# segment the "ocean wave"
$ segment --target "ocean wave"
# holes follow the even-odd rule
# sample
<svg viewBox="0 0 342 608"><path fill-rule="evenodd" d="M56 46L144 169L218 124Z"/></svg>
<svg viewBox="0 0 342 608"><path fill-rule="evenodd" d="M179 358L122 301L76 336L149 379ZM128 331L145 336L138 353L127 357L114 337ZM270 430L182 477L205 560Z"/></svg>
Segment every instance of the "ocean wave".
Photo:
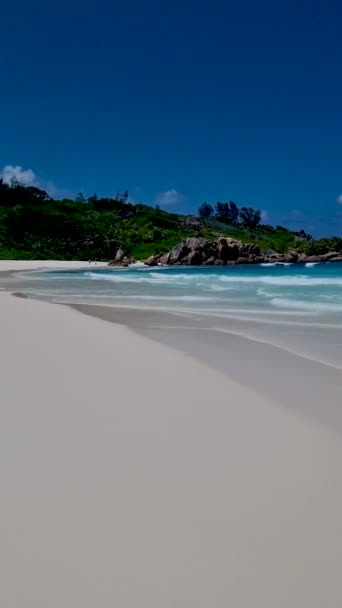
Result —
<svg viewBox="0 0 342 608"><path fill-rule="evenodd" d="M311 263L306 263L305 266L306 267L308 268L313 267L319 264L319 262L309 262Z"/></svg>
<svg viewBox="0 0 342 608"><path fill-rule="evenodd" d="M264 267L283 266L290 266L293 264L289 262L265 262L267 263L263 263L259 264L259 266Z"/></svg>
<svg viewBox="0 0 342 608"><path fill-rule="evenodd" d="M90 271L83 274L84 276L93 280L111 281L117 283L137 283L161 285L199 287L204 287L219 291L223 290L222 283L231 285L236 284L259 284L292 287L301 286L306 287L333 286L342 287L342 278L334 277L314 277L307 275L289 275L271 276L273 275L260 276L250 275L244 276L236 274L226 275L210 275L189 273L165 274L153 272L143 273L139 276L125 272L99 273Z"/></svg>
<svg viewBox="0 0 342 608"><path fill-rule="evenodd" d="M156 275L154 278L151 272L149 276L147 273L140 276L133 275L128 271L123 274L119 274L119 272L104 273L86 272L84 275L85 277L93 280L97 280L108 281L116 283L138 283L169 284L170 282L169 277L161 276Z"/></svg>
<svg viewBox="0 0 342 608"><path fill-rule="evenodd" d="M275 297L276 294L275 293L271 291L267 291L267 290L262 288L258 288L256 293L257 293L258 296L264 297L271 298ZM278 297L282 294L277 293Z"/></svg>
<svg viewBox="0 0 342 608"><path fill-rule="evenodd" d="M235 290L233 286L224 286L216 284L212 283L214 284L212 284L208 286L211 291L218 292L223 292Z"/></svg>
<svg viewBox="0 0 342 608"><path fill-rule="evenodd" d="M111 299L132 300L164 301L202 302L218 302L221 300L218 298L207 296L186 295L172 296L161 296L149 295L145 294L143 295L133 295L115 296L111 296Z"/></svg>
<svg viewBox="0 0 342 608"><path fill-rule="evenodd" d="M270 285L287 286L321 286L325 285L338 286L342 286L342 278L329 277L313 278L306 275L302 275L288 276L282 275L280 276L245 276L247 277L237 276L233 277L223 276L219 277L219 280L225 282L252 283L261 283Z"/></svg>
<svg viewBox="0 0 342 608"><path fill-rule="evenodd" d="M202 274L190 272L186 273L167 273L167 271L162 275L163 279L166 279L171 282L180 280L185 281L203 281L211 280L217 278L217 275L212 275L201 273ZM148 276L153 278L157 280L161 279L160 273L150 272Z"/></svg>
<svg viewBox="0 0 342 608"><path fill-rule="evenodd" d="M320 294L319 297L321 299L332 301L333 300L340 299L341 295L335 294Z"/></svg>
<svg viewBox="0 0 342 608"><path fill-rule="evenodd" d="M311 302L300 300L284 298L273 298L270 303L274 306L282 308L289 308L301 310L324 312L342 312L342 304L331 304L319 302Z"/></svg>
<svg viewBox="0 0 342 608"><path fill-rule="evenodd" d="M149 295L145 294L138 295L124 294L113 295L112 293L90 293L86 292L74 293L67 292L63 290L50 291L44 291L38 290L40 291L24 291L31 296L56 297L75 298L85 300L104 300L124 302L131 300L161 301L165 302L172 301L176 302L180 301L187 302L223 302L219 297L209 296L184 295L174 296Z"/></svg>

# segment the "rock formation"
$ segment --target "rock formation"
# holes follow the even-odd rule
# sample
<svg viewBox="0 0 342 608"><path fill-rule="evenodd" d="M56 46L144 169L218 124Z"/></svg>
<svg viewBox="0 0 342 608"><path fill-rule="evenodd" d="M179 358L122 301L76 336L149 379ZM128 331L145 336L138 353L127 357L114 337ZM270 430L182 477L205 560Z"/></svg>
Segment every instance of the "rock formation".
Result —
<svg viewBox="0 0 342 608"><path fill-rule="evenodd" d="M116 266L127 267L136 262L135 258L130 258L126 257L122 249L118 249L116 253L115 258L107 265L112 266Z"/></svg>
<svg viewBox="0 0 342 608"><path fill-rule="evenodd" d="M241 263L258 263L267 259L262 254L258 244L244 244L240 241L222 236L215 240L209 240L202 238L193 237L185 239L179 243L169 252L162 256L151 256L145 262L146 265L154 265L156 261L163 265L217 265Z"/></svg>
<svg viewBox="0 0 342 608"><path fill-rule="evenodd" d="M320 255L307 255L291 248L284 255L271 250L263 253L257 243L243 243L238 240L223 236L219 236L216 240L193 237L184 239L165 254L151 255L145 260L144 264L151 267L159 265L224 265L270 263L312 263L342 261L342 255L335 251ZM126 257L122 249L118 249L114 259L108 265L126 267L135 262L135 259Z"/></svg>
<svg viewBox="0 0 342 608"><path fill-rule="evenodd" d="M299 255L297 251L291 248L289 248L286 257L286 262L292 263L296 263L298 261Z"/></svg>
<svg viewBox="0 0 342 608"><path fill-rule="evenodd" d="M281 254L269 249L267 252L262 252L259 245L256 243L245 244L238 240L223 236L219 236L217 240L210 240L203 238L192 237L184 239L165 255L151 256L145 261L145 265L152 266L157 264L166 265L224 265L270 263L297 263L333 261L342 261L342 256L336 252L332 252L320 256L314 255L299 254L297 250L289 248L287 253Z"/></svg>

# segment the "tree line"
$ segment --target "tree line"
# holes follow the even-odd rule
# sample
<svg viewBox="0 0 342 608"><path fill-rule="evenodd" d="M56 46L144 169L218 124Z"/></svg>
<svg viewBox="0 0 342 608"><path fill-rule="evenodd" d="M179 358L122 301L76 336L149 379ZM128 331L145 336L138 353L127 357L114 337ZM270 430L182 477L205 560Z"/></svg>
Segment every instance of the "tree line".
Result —
<svg viewBox="0 0 342 608"><path fill-rule="evenodd" d="M198 214L201 219L206 220L213 218L227 224L237 225L239 222L243 227L255 228L261 223L261 214L260 210L246 207L239 208L233 200L228 202L217 202L215 206L207 202L203 202L198 209Z"/></svg>
<svg viewBox="0 0 342 608"><path fill-rule="evenodd" d="M33 186L26 187L14 179L9 185L0 179L0 259L73 259L84 260L98 258L106 261L113 258L118 248L123 249L126 254L143 260L153 254L167 252L184 238L193 236L217 239L217 232L247 242L257 242L262 250L270 249L282 253L293 247L300 251L311 254L321 254L332 250L342 252L342 238L314 240L303 231L296 233L280 226L274 227L260 223L260 211L245 207L240 208L233 202L218 202L214 207L207 202L202 204L199 210L200 219L168 212L153 206L130 203L127 191L117 192L111 198L99 197L95 194L87 198L80 193L75 200L67 199L57 200L50 197L45 191Z"/></svg>

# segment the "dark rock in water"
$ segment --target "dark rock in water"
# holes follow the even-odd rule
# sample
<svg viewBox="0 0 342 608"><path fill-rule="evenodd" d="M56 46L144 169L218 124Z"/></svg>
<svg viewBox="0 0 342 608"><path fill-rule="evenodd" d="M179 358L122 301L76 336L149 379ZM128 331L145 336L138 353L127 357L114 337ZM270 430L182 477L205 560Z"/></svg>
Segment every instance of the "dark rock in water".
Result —
<svg viewBox="0 0 342 608"><path fill-rule="evenodd" d="M218 241L218 258L224 262L226 262L229 258L229 249L228 244L226 239L222 237L220 237Z"/></svg>
<svg viewBox="0 0 342 608"><path fill-rule="evenodd" d="M178 262L189 253L189 250L186 245L184 241L182 241L182 242L176 245L171 251L169 255L168 264L173 264Z"/></svg>
<svg viewBox="0 0 342 608"><path fill-rule="evenodd" d="M337 252L333 251L325 254L321 256L321 260L324 261L328 261L332 260L337 257L341 257L340 256Z"/></svg>
<svg viewBox="0 0 342 608"><path fill-rule="evenodd" d="M314 261L324 259L338 260L342 259L336 252L332 252L326 256L311 256L300 255L295 249L289 248L287 254L283 254L277 253L271 249L264 255L258 243L242 243L241 241L220 235L216 240L211 240L203 238L191 237L184 239L179 243L167 254L158 256L152 256L146 261L147 265L153 265L158 262L165 265L198 265L251 264L283 262Z"/></svg>
<svg viewBox="0 0 342 608"><path fill-rule="evenodd" d="M241 244L240 246L238 245L239 254L238 257L261 256L261 250L259 245L257 244Z"/></svg>
<svg viewBox="0 0 342 608"><path fill-rule="evenodd" d="M213 257L215 260L218 256L218 247L217 242L209 240L204 240L201 244L200 248L202 253L202 258L203 262Z"/></svg>
<svg viewBox="0 0 342 608"><path fill-rule="evenodd" d="M216 257L212 256L211 257L207 259L204 263L204 265L214 265Z"/></svg>
<svg viewBox="0 0 342 608"><path fill-rule="evenodd" d="M188 254L186 255L179 260L176 264L177 265L187 265L188 263L189 255L191 254Z"/></svg>
<svg viewBox="0 0 342 608"><path fill-rule="evenodd" d="M202 263L202 256L201 251L195 250L188 255L188 264L191 265L201 265Z"/></svg>
<svg viewBox="0 0 342 608"><path fill-rule="evenodd" d="M170 254L172 252L170 252L164 255L159 258L159 263L163 265L167 265L169 264Z"/></svg>
<svg viewBox="0 0 342 608"><path fill-rule="evenodd" d="M240 255L240 251L243 245L241 242L230 238L226 238L220 237L218 246L219 258L225 262L232 261L236 261Z"/></svg>
<svg viewBox="0 0 342 608"><path fill-rule="evenodd" d="M282 263L286 261L285 255L277 254L279 255L275 255L267 256L264 258L264 262L267 263Z"/></svg>
<svg viewBox="0 0 342 608"><path fill-rule="evenodd" d="M238 259L239 255L239 247L237 243L233 243L235 244L228 245L228 260L232 261L236 261Z"/></svg>
<svg viewBox="0 0 342 608"><path fill-rule="evenodd" d="M321 257L317 255L308 255L308 256L304 254L304 255L299 257L299 261L302 262L313 263L317 263L321 261Z"/></svg>
<svg viewBox="0 0 342 608"><path fill-rule="evenodd" d="M298 261L299 255L297 251L289 248L286 256L285 257L286 262L292 263L296 263Z"/></svg>
<svg viewBox="0 0 342 608"><path fill-rule="evenodd" d="M226 262L229 258L228 249L228 245L226 244L220 243L218 247L218 252L219 260L223 261L221 262Z"/></svg>
<svg viewBox="0 0 342 608"><path fill-rule="evenodd" d="M144 264L148 266L157 266L158 264L158 259L157 261L156 256L152 255L144 261Z"/></svg>
<svg viewBox="0 0 342 608"><path fill-rule="evenodd" d="M247 258L249 255L249 247L248 245L244 245L239 248L239 256L237 257L243 258L241 257Z"/></svg>
<svg viewBox="0 0 342 608"><path fill-rule="evenodd" d="M259 256L261 255L261 250L259 245L257 244L251 244L249 253L252 255Z"/></svg>
<svg viewBox="0 0 342 608"><path fill-rule="evenodd" d="M218 251L219 259L220 259L224 262L231 261L236 261L239 256L239 247L237 243L228 244L228 243L221 242L218 247Z"/></svg>

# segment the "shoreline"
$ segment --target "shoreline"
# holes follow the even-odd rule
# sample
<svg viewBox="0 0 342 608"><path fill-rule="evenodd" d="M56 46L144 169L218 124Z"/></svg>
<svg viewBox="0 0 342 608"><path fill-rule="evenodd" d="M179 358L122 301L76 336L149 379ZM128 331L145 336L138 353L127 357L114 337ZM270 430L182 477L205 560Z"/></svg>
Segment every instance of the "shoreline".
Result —
<svg viewBox="0 0 342 608"><path fill-rule="evenodd" d="M324 389L329 382L337 388L329 406L334 412L331 419L340 429L342 426L338 400L342 398L340 387L340 374L342 365L339 335L336 331L336 326L324 325L324 335L330 334L329 341L335 340L336 357L326 355L320 358L307 340L300 342L300 331L312 334L317 333L314 340L318 343L321 353L322 343L320 329L309 323L290 322L280 329L276 326L276 331L272 333L262 320L255 321L185 309L168 309L138 306L102 305L98 303L74 303L66 300L57 303L101 320L125 326L139 334L183 352L211 368L222 372L229 377L269 398L291 407L296 404L299 410L317 411L320 420L327 417L321 411L321 403L324 399ZM54 301L49 298L44 298L20 291L21 276L16 275L17 269L0 272L4 288L15 296L45 302ZM289 368L294 371L302 367L305 373L299 374L291 388L287 387L286 375ZM30 270L19 270L23 275L35 269L40 262L32 262ZM277 383L269 372L273 367L277 369ZM312 378L309 391L304 380L309 374ZM288 339L291 334L298 334L297 343ZM72 266L77 268L84 267L83 262L73 262ZM46 262L48 268L53 268L55 262ZM21 263L13 262L15 267ZM300 392L296 391L299 384Z"/></svg>
<svg viewBox="0 0 342 608"><path fill-rule="evenodd" d="M64 305L87 316L94 317L108 323L124 326L138 335L145 337L188 356L211 369L221 372L229 379L282 406L314 419L330 427L342 435L342 389L341 368L305 356L272 344L233 332L229 329L224 330L213 327L203 327L195 315L184 316L161 311L152 311L86 304L66 304ZM329 404L325 403L327 389L330 393Z"/></svg>
<svg viewBox="0 0 342 608"><path fill-rule="evenodd" d="M230 326L226 328L222 327L216 327L218 320L234 323L238 320L236 317L222 316L204 311L197 311L185 309L139 306L106 305L95 303L74 303L66 301L55 303L72 308L84 314L110 322L124 325L130 328L135 328L134 318L152 320L154 326L157 320L170 328L178 325L177 320L184 319L183 329L195 329L204 330L211 329L218 332L226 333L244 340L283 351L292 356L307 360L320 365L342 371L342 363L328 362L307 354L284 346L268 340L266 336L256 337ZM295 321L289 325L308 328L316 326L311 323ZM39 300L39 297L35 298L20 292L11 292L15 297L25 297ZM323 329L337 329L335 324L325 324ZM204 319L208 321L207 325L201 327L198 323ZM251 321L244 319L239 319L247 325Z"/></svg>
<svg viewBox="0 0 342 608"><path fill-rule="evenodd" d="M225 329L215 327L215 317L210 317L208 325L203 326L200 314L134 307L104 306L93 304L54 303L50 301L32 297L24 293L8 291L15 297L68 308L82 314L105 322L124 327L138 335L161 344L202 364L208 368L222 373L230 380L277 404L314 419L342 435L342 392L341 367L309 356L267 341L264 336L257 338L244 334L229 327ZM326 389L335 390L330 396L328 406L323 408ZM293 382L288 382L288 375Z"/></svg>

